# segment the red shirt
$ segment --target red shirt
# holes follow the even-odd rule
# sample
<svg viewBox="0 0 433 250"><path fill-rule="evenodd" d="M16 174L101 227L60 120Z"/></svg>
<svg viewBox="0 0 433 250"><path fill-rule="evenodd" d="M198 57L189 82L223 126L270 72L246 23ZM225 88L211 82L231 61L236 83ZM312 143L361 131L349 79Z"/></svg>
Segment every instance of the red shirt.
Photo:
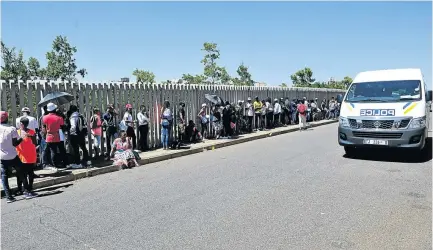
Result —
<svg viewBox="0 0 433 250"><path fill-rule="evenodd" d="M42 124L47 126L46 127L47 133L46 138L46 142L48 143L53 142L60 142L60 136L59 132L60 128L64 125L64 121L63 118L55 114L51 113L46 115L45 115L42 120Z"/></svg>
<svg viewBox="0 0 433 250"><path fill-rule="evenodd" d="M16 148L17 153L22 163L35 163L37 162L37 158L36 147L33 143L32 139L30 138L25 138ZM35 136L35 131L30 129L26 132L31 136ZM20 130L17 131L20 136L22 132L20 128Z"/></svg>
<svg viewBox="0 0 433 250"><path fill-rule="evenodd" d="M302 116L306 116L306 113L307 109L306 105L302 103L302 104L298 104L297 108L298 106L298 110L299 110L301 105L306 109L304 109L305 111L303 114L299 112L300 115Z"/></svg>

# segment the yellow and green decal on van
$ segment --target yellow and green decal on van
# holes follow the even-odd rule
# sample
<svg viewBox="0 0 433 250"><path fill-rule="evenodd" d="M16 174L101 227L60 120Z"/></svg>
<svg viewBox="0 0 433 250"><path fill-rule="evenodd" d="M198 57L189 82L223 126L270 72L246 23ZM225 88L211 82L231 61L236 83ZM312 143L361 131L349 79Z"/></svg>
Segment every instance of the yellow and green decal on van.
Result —
<svg viewBox="0 0 433 250"><path fill-rule="evenodd" d="M353 108L355 108L355 105L352 103L346 103L347 108L351 111L353 111L352 107Z"/></svg>
<svg viewBox="0 0 433 250"><path fill-rule="evenodd" d="M408 113L417 106L418 103L416 102L409 102L407 103L403 106L404 114L407 114Z"/></svg>

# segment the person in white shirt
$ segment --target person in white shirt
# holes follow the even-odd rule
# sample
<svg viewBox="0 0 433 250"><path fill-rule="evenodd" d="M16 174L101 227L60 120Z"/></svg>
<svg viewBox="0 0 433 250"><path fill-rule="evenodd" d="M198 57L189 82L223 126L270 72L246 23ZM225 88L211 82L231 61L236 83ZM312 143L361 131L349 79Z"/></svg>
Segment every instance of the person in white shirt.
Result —
<svg viewBox="0 0 433 250"><path fill-rule="evenodd" d="M24 132L21 136L18 133L16 128L8 124L8 113L5 111L0 111L1 122L0 125L0 157L1 177L7 203L15 202L15 198L12 196L8 181L9 175L13 167L16 170L18 178L20 178L23 182L25 190L25 198L27 199L35 197L31 190L26 178L24 177L22 167L23 169L23 165L17 153L16 148L24 139L30 136Z"/></svg>
<svg viewBox="0 0 433 250"><path fill-rule="evenodd" d="M247 116L248 120L248 131L250 134L253 130L253 126L254 108L252 102L252 101L251 97L248 97L247 102L245 106Z"/></svg>
<svg viewBox="0 0 433 250"><path fill-rule="evenodd" d="M266 106L266 121L267 129L272 129L273 127L273 106L271 102L271 98L268 97L265 104Z"/></svg>
<svg viewBox="0 0 433 250"><path fill-rule="evenodd" d="M30 109L27 107L23 107L21 111L23 115L17 118L16 119L16 128L18 129L20 128L20 124L21 118L26 117L29 121L28 129L35 130L33 131L38 132L39 126L37 121L35 117L30 116Z"/></svg>
<svg viewBox="0 0 433 250"><path fill-rule="evenodd" d="M129 136L132 140L133 146L133 150L136 150L137 148L136 135L134 129L134 122L132 116L132 105L130 104L126 104L125 109L126 107L126 111L123 118L123 122L125 123L126 127L126 133L128 138Z"/></svg>
<svg viewBox="0 0 433 250"><path fill-rule="evenodd" d="M140 111L137 115L138 124L139 132L139 148L142 152L148 149L148 142L149 122L149 116L146 107L143 105L140 106Z"/></svg>
<svg viewBox="0 0 433 250"><path fill-rule="evenodd" d="M273 111L274 117L274 126L277 126L279 124L279 120L281 112L281 105L278 100L279 99L274 99L274 107Z"/></svg>

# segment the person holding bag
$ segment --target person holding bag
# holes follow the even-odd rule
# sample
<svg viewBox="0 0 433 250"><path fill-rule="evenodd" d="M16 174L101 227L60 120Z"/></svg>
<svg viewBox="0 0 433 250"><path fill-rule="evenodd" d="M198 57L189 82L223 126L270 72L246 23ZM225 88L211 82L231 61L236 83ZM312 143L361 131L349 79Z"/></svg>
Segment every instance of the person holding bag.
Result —
<svg viewBox="0 0 433 250"><path fill-rule="evenodd" d="M173 117L172 112L170 108L170 102L166 100L164 103L164 105L161 110L161 141L163 146L163 150L167 150L169 148L169 144L170 130L172 122Z"/></svg>

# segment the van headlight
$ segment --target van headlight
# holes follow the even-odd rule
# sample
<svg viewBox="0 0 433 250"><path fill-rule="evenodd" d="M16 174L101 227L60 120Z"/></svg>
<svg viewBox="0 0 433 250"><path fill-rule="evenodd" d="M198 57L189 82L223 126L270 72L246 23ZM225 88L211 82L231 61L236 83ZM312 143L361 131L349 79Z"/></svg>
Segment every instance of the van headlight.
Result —
<svg viewBox="0 0 433 250"><path fill-rule="evenodd" d="M344 127L350 127L350 125L348 119L345 117L341 117L340 115L339 120L339 126Z"/></svg>
<svg viewBox="0 0 433 250"><path fill-rule="evenodd" d="M412 121L410 123L408 128L416 129L417 128L424 128L426 125L426 117L419 117L421 118L416 118L412 119Z"/></svg>

